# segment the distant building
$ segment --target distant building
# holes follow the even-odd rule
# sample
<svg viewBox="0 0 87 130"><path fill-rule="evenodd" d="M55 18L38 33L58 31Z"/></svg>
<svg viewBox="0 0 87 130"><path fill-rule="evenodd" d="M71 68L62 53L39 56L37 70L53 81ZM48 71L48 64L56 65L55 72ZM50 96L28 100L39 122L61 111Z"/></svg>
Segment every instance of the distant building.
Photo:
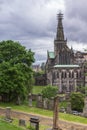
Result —
<svg viewBox="0 0 87 130"><path fill-rule="evenodd" d="M76 53L74 52L72 46L70 49L67 45L67 39L65 39L64 34L63 26L62 24L63 14L59 13L58 16L58 24L57 28L56 39L54 41L54 51L47 51L47 56L46 67L47 83L48 84L54 85L59 87L59 91L60 93L64 92L63 93L67 92L76 91L78 85L79 86L84 86L86 85L86 81L85 72L86 72L85 65L84 65L87 60L87 53L83 53L78 51Z"/></svg>
<svg viewBox="0 0 87 130"><path fill-rule="evenodd" d="M33 71L37 72L41 71L41 69L40 65L34 65L33 66L32 65Z"/></svg>

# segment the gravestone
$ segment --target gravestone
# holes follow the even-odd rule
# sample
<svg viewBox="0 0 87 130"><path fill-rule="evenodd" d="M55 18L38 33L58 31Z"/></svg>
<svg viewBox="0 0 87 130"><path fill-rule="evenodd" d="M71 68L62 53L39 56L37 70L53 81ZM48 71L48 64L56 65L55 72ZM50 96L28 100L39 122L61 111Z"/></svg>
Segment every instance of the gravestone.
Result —
<svg viewBox="0 0 87 130"><path fill-rule="evenodd" d="M87 117L87 97L86 95L84 103L83 116L86 117Z"/></svg>
<svg viewBox="0 0 87 130"><path fill-rule="evenodd" d="M19 95L17 98L16 105L20 105L21 104L21 100Z"/></svg>
<svg viewBox="0 0 87 130"><path fill-rule="evenodd" d="M68 102L66 110L67 113L72 113L71 104L72 103Z"/></svg>
<svg viewBox="0 0 87 130"><path fill-rule="evenodd" d="M48 108L49 110L53 110L54 106L54 98L51 98L49 101Z"/></svg>
<svg viewBox="0 0 87 130"><path fill-rule="evenodd" d="M43 107L44 109L48 109L48 104L49 102L47 98L44 98L43 103Z"/></svg>
<svg viewBox="0 0 87 130"><path fill-rule="evenodd" d="M42 108L43 108L43 99L41 94L38 94L37 99L37 107Z"/></svg>
<svg viewBox="0 0 87 130"><path fill-rule="evenodd" d="M19 119L19 126L26 126L25 120L23 119Z"/></svg>
<svg viewBox="0 0 87 130"><path fill-rule="evenodd" d="M11 119L11 107L6 107L6 117L4 118L8 119Z"/></svg>
<svg viewBox="0 0 87 130"><path fill-rule="evenodd" d="M29 106L32 107L32 95L33 94L29 93L28 98L29 102Z"/></svg>
<svg viewBox="0 0 87 130"><path fill-rule="evenodd" d="M5 121L12 122L13 120L11 117L11 107L6 107L5 120Z"/></svg>

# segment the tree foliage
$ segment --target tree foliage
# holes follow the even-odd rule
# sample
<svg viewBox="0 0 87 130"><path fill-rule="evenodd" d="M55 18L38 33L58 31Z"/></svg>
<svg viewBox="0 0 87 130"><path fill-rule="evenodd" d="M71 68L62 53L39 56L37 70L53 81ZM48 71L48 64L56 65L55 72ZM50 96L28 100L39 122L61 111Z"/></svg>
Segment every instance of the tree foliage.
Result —
<svg viewBox="0 0 87 130"><path fill-rule="evenodd" d="M72 93L70 98L71 100L71 104L72 110L81 111L83 110L84 104L84 95L82 93L78 92L73 92L75 93Z"/></svg>
<svg viewBox="0 0 87 130"><path fill-rule="evenodd" d="M1 42L0 43L0 95L2 95L2 97L6 97L6 99L10 101L12 100L16 100L16 98L20 97L24 98L26 94L30 91L32 87L31 87L33 79L32 77L33 73L31 66L34 61L34 53L30 50L26 50L26 48L19 43L18 42L8 41L3 41Z"/></svg>
<svg viewBox="0 0 87 130"><path fill-rule="evenodd" d="M49 85L45 87L41 90L43 91L41 92L44 98L48 98L48 99L52 97L55 97L58 92L58 88L53 86L52 86Z"/></svg>

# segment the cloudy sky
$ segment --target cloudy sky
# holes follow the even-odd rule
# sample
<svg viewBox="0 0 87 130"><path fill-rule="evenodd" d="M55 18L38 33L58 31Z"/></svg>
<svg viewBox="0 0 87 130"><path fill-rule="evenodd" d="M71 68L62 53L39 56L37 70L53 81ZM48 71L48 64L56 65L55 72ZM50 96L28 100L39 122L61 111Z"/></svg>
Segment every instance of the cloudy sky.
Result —
<svg viewBox="0 0 87 130"><path fill-rule="evenodd" d="M87 48L87 4L87 0L40 0L0 0L0 40L11 40L18 41L24 46L29 49L31 48L34 53L35 51L35 56L36 62L34 63L38 64L46 61L47 54L47 50L53 50L54 46L53 47L55 36L56 36L57 20L57 15L60 10L61 10L64 15L63 23L65 36L68 40L68 46L71 47L71 46L75 49L82 50L86 48Z"/></svg>

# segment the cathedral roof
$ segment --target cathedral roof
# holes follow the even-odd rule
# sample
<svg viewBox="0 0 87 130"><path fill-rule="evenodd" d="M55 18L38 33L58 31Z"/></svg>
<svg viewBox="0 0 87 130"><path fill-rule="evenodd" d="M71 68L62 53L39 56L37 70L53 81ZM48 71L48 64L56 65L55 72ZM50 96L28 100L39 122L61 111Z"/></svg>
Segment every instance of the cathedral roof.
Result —
<svg viewBox="0 0 87 130"><path fill-rule="evenodd" d="M71 65L55 65L54 68L74 68L81 67L79 65L75 65L69 64Z"/></svg>

